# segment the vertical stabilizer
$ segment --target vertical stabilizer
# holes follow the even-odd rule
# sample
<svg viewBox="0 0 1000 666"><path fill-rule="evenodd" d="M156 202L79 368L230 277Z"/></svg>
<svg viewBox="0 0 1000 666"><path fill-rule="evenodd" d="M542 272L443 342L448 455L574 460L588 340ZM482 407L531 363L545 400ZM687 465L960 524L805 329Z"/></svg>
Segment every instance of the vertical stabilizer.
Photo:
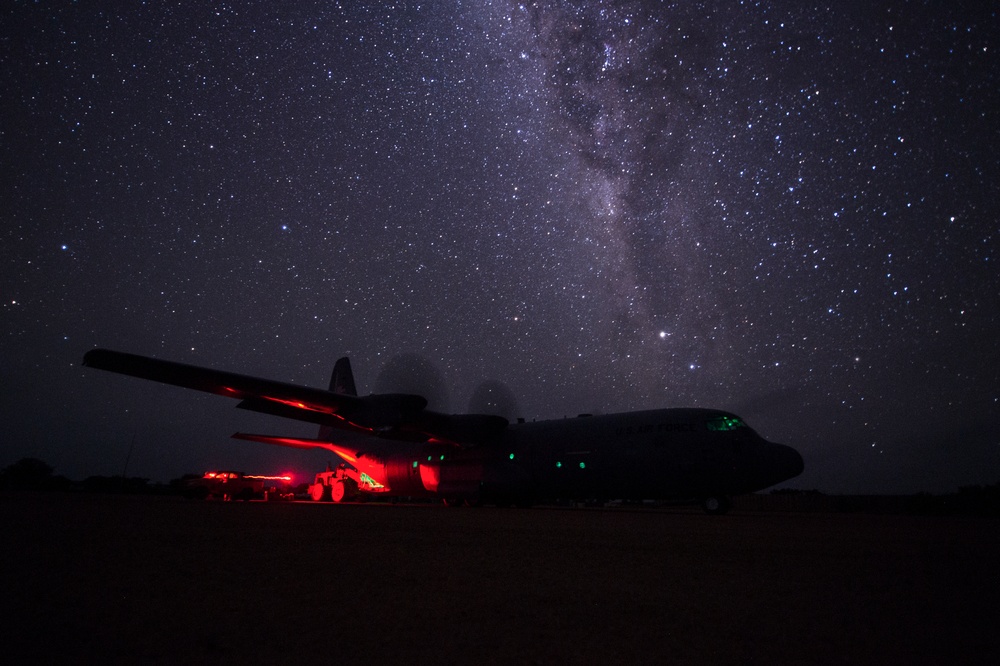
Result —
<svg viewBox="0 0 1000 666"><path fill-rule="evenodd" d="M329 390L334 393L344 395L357 396L357 392L349 359L348 357L341 357L335 364L331 378Z"/></svg>
<svg viewBox="0 0 1000 666"><path fill-rule="evenodd" d="M357 396L356 386L354 380L350 362L348 357L342 357L336 361L332 374L329 387L330 392L342 395ZM334 429L329 426L320 426L318 436L319 439L332 442L334 435Z"/></svg>

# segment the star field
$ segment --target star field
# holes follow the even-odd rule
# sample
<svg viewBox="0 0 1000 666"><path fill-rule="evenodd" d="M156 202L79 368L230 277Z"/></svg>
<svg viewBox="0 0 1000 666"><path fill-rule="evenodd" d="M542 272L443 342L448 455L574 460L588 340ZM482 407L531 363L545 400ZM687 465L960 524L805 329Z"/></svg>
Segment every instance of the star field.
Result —
<svg viewBox="0 0 1000 666"><path fill-rule="evenodd" d="M447 408L460 413L479 382L494 378L511 386L526 419L671 406L712 406L736 411L767 438L797 447L807 470L792 486L834 492L937 492L1000 480L1000 281L997 277L1000 104L998 17L991 8L899 2L819 9L792 3L589 2L330 3L140 4L123 14L118 6L11 4L0 21L0 167L2 175L0 358L4 374L2 466L30 454L69 476L120 473L132 447L128 473L163 480L216 466L269 472L277 465L315 472L323 457L228 441L233 430L295 433L302 425L241 413L222 400L79 368L84 351L99 346L324 387L335 358L350 354L361 392L373 391L379 370L398 353L415 353L435 364L448 388Z"/></svg>

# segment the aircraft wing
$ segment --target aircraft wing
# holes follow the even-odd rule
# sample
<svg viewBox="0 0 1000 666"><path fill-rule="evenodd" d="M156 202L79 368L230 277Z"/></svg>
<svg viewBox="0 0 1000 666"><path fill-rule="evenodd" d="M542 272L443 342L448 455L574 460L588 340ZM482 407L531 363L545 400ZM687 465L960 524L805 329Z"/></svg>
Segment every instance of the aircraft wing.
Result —
<svg viewBox="0 0 1000 666"><path fill-rule="evenodd" d="M345 460L353 464L357 462L358 458L361 454L358 448L339 444L324 440L316 439L262 435L238 432L233 434L231 438L243 440L302 449L321 448L332 451Z"/></svg>
<svg viewBox="0 0 1000 666"><path fill-rule="evenodd" d="M447 415L426 410L427 401L421 396L409 394L380 394L361 397L181 363L104 349L93 349L85 354L82 365L113 372L238 399L240 408L292 419L398 440L423 442L431 439L460 445L483 443L507 428L507 421L501 417L475 414Z"/></svg>
<svg viewBox="0 0 1000 666"><path fill-rule="evenodd" d="M320 448L332 450L330 441L312 438L303 438L265 435L237 432L230 436L235 439L284 446L303 449Z"/></svg>
<svg viewBox="0 0 1000 666"><path fill-rule="evenodd" d="M242 400L241 408L327 425L371 430L396 426L410 419L423 410L427 403L420 395L392 394L363 397L350 396L299 385L104 349L94 349L85 354L82 365Z"/></svg>

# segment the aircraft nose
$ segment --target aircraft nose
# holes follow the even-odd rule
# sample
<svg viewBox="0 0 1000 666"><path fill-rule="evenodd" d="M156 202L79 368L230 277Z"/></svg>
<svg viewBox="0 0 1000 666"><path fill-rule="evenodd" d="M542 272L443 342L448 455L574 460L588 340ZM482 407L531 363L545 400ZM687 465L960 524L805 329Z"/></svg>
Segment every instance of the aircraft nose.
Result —
<svg viewBox="0 0 1000 666"><path fill-rule="evenodd" d="M797 450L789 446L776 444L775 458L782 475L782 480L787 480L795 477L801 474L804 470L804 462L802 457Z"/></svg>

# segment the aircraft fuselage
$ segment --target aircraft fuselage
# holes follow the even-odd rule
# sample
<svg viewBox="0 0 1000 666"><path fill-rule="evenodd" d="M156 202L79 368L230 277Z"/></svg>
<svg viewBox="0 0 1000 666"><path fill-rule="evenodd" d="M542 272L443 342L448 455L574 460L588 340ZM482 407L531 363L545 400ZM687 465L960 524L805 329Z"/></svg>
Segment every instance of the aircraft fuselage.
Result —
<svg viewBox="0 0 1000 666"><path fill-rule="evenodd" d="M666 409L512 424L494 441L466 450L432 442L416 450L411 446L387 440L369 447L353 464L373 478L380 478L392 494L409 496L436 495L452 498L510 501L549 499L698 499L736 495L761 490L798 475L803 469L802 457L792 448L766 441L731 413L704 409Z"/></svg>

